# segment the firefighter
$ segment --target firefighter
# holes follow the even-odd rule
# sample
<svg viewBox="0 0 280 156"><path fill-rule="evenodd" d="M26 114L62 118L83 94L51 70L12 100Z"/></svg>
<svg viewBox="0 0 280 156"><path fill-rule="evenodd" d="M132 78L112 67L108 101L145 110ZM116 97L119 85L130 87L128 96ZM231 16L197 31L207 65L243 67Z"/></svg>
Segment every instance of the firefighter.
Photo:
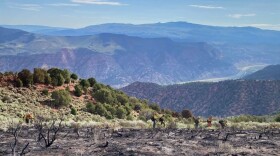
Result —
<svg viewBox="0 0 280 156"><path fill-rule="evenodd" d="M209 117L207 120L207 127L211 127L212 125L212 117Z"/></svg>
<svg viewBox="0 0 280 156"><path fill-rule="evenodd" d="M199 122L199 117L195 118L196 117L193 117L195 125L195 129L198 129L198 127L200 120Z"/></svg>
<svg viewBox="0 0 280 156"><path fill-rule="evenodd" d="M33 113L27 113L25 116L25 121L27 124L32 123L32 122L34 119L33 115L31 114Z"/></svg>
<svg viewBox="0 0 280 156"><path fill-rule="evenodd" d="M219 120L219 123L221 126L223 130L226 126L226 121L224 120Z"/></svg>
<svg viewBox="0 0 280 156"><path fill-rule="evenodd" d="M161 123L161 126L162 124L165 128L164 114L163 116L159 118L159 122Z"/></svg>
<svg viewBox="0 0 280 156"><path fill-rule="evenodd" d="M154 115L151 117L151 119L153 123L153 128L157 127L156 126L156 121L157 121Z"/></svg>

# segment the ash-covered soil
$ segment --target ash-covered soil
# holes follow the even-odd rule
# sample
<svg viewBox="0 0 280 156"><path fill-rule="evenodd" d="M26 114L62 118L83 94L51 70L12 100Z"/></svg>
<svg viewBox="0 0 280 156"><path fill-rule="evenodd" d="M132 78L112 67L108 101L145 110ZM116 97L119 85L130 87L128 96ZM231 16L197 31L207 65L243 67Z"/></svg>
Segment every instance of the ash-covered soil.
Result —
<svg viewBox="0 0 280 156"><path fill-rule="evenodd" d="M150 155L155 156L170 155L174 155L178 156L183 155L253 155L280 155L280 129L252 130L199 130L177 129L126 129L114 130L110 129L88 128L79 129L65 128L58 131L55 141L48 148L44 147L46 142L41 138L39 141L39 134L37 129L33 128L23 127L18 136L18 140L15 152L19 155L19 154L28 142L29 144L23 153L27 155L42 156L57 156L61 155L70 156L85 156L90 155L97 156L102 155L111 156L128 155L126 156L141 155ZM14 137L11 130L4 132L0 132L0 155L12 155L11 147L14 145ZM49 131L49 141L51 141L53 137L53 131ZM43 133L47 139L48 134L46 129Z"/></svg>

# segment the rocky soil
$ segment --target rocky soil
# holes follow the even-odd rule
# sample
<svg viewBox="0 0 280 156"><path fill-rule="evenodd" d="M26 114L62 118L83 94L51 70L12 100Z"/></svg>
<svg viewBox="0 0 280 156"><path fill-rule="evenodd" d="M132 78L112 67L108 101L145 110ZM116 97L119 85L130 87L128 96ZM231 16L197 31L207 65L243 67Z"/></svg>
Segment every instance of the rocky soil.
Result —
<svg viewBox="0 0 280 156"><path fill-rule="evenodd" d="M57 134L56 139L50 147L46 148L44 140L38 141L38 130L34 128L23 127L20 132L18 138L18 142L16 148L16 153L21 153L26 144L29 143L29 144L23 153L27 155L65 155L69 156L84 155L106 155L110 156L127 155L174 155L178 156L183 155L259 155L280 155L280 129L260 130L199 130L177 129L124 129L114 130L110 129L90 128L77 129L67 128L60 129ZM13 146L14 141L14 137L11 132L12 130L5 132L0 132L0 155L12 155L11 146ZM53 131L50 131L50 138L53 138ZM43 134L47 134L45 129Z"/></svg>

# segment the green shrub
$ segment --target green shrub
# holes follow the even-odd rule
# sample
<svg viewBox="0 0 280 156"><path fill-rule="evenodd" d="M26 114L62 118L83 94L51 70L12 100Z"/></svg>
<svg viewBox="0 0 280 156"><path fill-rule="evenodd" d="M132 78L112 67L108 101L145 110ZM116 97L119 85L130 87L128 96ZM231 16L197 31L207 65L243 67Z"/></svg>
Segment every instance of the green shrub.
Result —
<svg viewBox="0 0 280 156"><path fill-rule="evenodd" d="M70 92L70 87L68 86L64 89L69 92Z"/></svg>
<svg viewBox="0 0 280 156"><path fill-rule="evenodd" d="M142 108L140 104L136 104L134 107L134 110L138 112L142 110L140 109Z"/></svg>
<svg viewBox="0 0 280 156"><path fill-rule="evenodd" d="M54 106L56 107L67 106L69 105L71 101L71 97L68 91L64 90L57 90L59 91L54 91L51 96L53 100Z"/></svg>
<svg viewBox="0 0 280 156"><path fill-rule="evenodd" d="M126 95L122 94L117 94L116 98L117 96L117 100L120 104L125 105L128 101L128 99Z"/></svg>
<svg viewBox="0 0 280 156"><path fill-rule="evenodd" d="M98 82L93 78L89 78L88 81L90 83L90 87L92 87Z"/></svg>
<svg viewBox="0 0 280 156"><path fill-rule="evenodd" d="M111 113L112 116L115 116L116 112L116 108L109 104L104 104L105 107L107 111Z"/></svg>
<svg viewBox="0 0 280 156"><path fill-rule="evenodd" d="M33 84L33 76L31 72L27 69L24 69L18 73L18 77L22 82L24 87L30 87L28 86Z"/></svg>
<svg viewBox="0 0 280 156"><path fill-rule="evenodd" d="M61 74L62 74L62 75L64 79L64 83L66 83L66 84L70 83L70 77L71 79L70 75L71 76L69 71L66 69L64 69Z"/></svg>
<svg viewBox="0 0 280 156"><path fill-rule="evenodd" d="M39 83L44 84L45 82L45 78L48 74L46 70L39 68L34 68L33 77L34 84L35 83Z"/></svg>
<svg viewBox="0 0 280 156"><path fill-rule="evenodd" d="M230 118L229 119L229 120L236 123L241 122L258 122L263 123L261 122L266 122L266 118L262 116L246 115L239 115L241 116L237 116Z"/></svg>
<svg viewBox="0 0 280 156"><path fill-rule="evenodd" d="M103 104L98 103L95 105L91 104L93 103L89 103L85 106L87 107L87 111L93 114L96 114L107 118L108 119L113 119L113 115L108 111L106 109Z"/></svg>
<svg viewBox="0 0 280 156"><path fill-rule="evenodd" d="M95 110L95 114L97 114L101 116L106 116L107 114L107 110L106 109L102 104L98 103L97 105L96 103Z"/></svg>
<svg viewBox="0 0 280 156"><path fill-rule="evenodd" d="M182 117L188 119L188 118L192 118L193 116L192 112L190 110L186 109L184 109L181 113Z"/></svg>
<svg viewBox="0 0 280 156"><path fill-rule="evenodd" d="M48 85L52 83L52 79L51 79L50 75L46 74L48 75L45 75L45 80L44 81L46 85Z"/></svg>
<svg viewBox="0 0 280 156"><path fill-rule="evenodd" d="M83 79L80 81L80 85L84 88L88 88L90 86L90 82L89 84L88 80Z"/></svg>
<svg viewBox="0 0 280 156"><path fill-rule="evenodd" d="M96 100L101 103L106 103L110 104L114 103L114 99L110 91L106 89L101 89L99 90L94 93L93 92L93 96L95 99Z"/></svg>
<svg viewBox="0 0 280 156"><path fill-rule="evenodd" d="M92 91L95 92L101 89L102 88L103 88L101 84L97 83L95 83L93 87Z"/></svg>
<svg viewBox="0 0 280 156"><path fill-rule="evenodd" d="M124 107L124 108L126 111L127 112L126 115L129 115L133 109L132 108L129 104L126 104Z"/></svg>
<svg viewBox="0 0 280 156"><path fill-rule="evenodd" d="M160 106L158 104L154 103L153 102L150 106L150 108L154 110L159 112L160 110Z"/></svg>
<svg viewBox="0 0 280 156"><path fill-rule="evenodd" d="M133 119L132 115L128 115L126 119L132 121Z"/></svg>
<svg viewBox="0 0 280 156"><path fill-rule="evenodd" d="M23 84L21 80L20 79L16 79L15 84L16 87L23 87Z"/></svg>
<svg viewBox="0 0 280 156"><path fill-rule="evenodd" d="M106 119L114 119L114 117L111 113L107 111L106 116L105 114Z"/></svg>
<svg viewBox="0 0 280 156"><path fill-rule="evenodd" d="M125 109L122 107L118 107L116 110L116 117L120 119L124 119L125 118L127 113Z"/></svg>
<svg viewBox="0 0 280 156"><path fill-rule="evenodd" d="M57 86L62 86L63 85L65 81L64 77L60 74L59 75L57 78Z"/></svg>
<svg viewBox="0 0 280 156"><path fill-rule="evenodd" d="M45 88L42 92L42 95L48 96L49 95L49 91L46 89Z"/></svg>
<svg viewBox="0 0 280 156"><path fill-rule="evenodd" d="M86 108L88 112L94 114L95 112L95 105L92 103L87 103Z"/></svg>
<svg viewBox="0 0 280 156"><path fill-rule="evenodd" d="M64 79L62 75L60 73L57 77L53 77L51 78L52 82L51 82L53 86L62 86L63 85L65 80Z"/></svg>
<svg viewBox="0 0 280 156"><path fill-rule="evenodd" d="M63 70L56 68L52 68L47 71L48 72L50 76L52 81L52 85L55 86L60 86L64 84L66 79L68 79L68 77L70 82L70 77L71 76L67 74L69 74L67 70Z"/></svg>
<svg viewBox="0 0 280 156"><path fill-rule="evenodd" d="M72 73L70 77L75 80L79 79L78 78L78 76L76 74Z"/></svg>
<svg viewBox="0 0 280 156"><path fill-rule="evenodd" d="M77 111L73 106L71 109L71 114L73 115L77 115Z"/></svg>
<svg viewBox="0 0 280 156"><path fill-rule="evenodd" d="M11 71L7 71L6 73L5 71L3 75L6 76L13 76L15 74Z"/></svg>
<svg viewBox="0 0 280 156"><path fill-rule="evenodd" d="M80 97L82 94L82 89L80 85L77 85L73 88L75 88L74 93L75 96Z"/></svg>
<svg viewBox="0 0 280 156"><path fill-rule="evenodd" d="M280 122L280 114L276 116L275 119L276 122Z"/></svg>

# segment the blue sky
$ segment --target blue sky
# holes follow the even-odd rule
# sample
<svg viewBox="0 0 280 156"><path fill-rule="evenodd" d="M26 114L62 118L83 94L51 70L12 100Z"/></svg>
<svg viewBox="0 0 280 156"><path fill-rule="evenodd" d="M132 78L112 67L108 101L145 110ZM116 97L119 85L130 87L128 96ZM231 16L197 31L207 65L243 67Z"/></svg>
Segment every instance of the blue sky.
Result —
<svg viewBox="0 0 280 156"><path fill-rule="evenodd" d="M130 23L135 24L179 21L183 21L200 24L223 26L251 26L268 29L280 30L280 0L0 0L0 24L23 25L41 25L76 28L105 23Z"/></svg>

